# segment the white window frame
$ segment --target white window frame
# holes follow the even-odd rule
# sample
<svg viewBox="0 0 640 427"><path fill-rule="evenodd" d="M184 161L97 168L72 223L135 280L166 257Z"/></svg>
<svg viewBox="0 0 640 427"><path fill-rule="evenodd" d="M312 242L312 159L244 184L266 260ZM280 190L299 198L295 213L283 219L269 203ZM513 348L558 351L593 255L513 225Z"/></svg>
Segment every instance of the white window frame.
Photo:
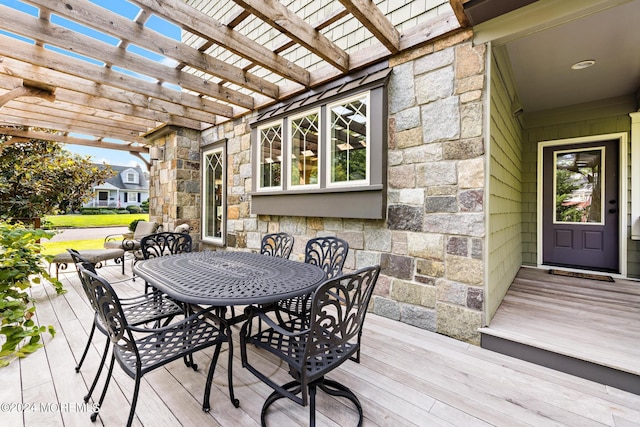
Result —
<svg viewBox="0 0 640 427"><path fill-rule="evenodd" d="M322 118L322 108L314 108L288 117L286 121L287 127L286 139L282 142L287 147L286 186L289 190L314 189L321 187L322 177L322 161L324 149ZM317 125L318 129L318 145L317 156L318 160L317 169L317 182L314 184L299 184L295 185L292 183L293 173L293 134L292 123L299 118L306 117L315 113L318 117L318 121Z"/></svg>
<svg viewBox="0 0 640 427"><path fill-rule="evenodd" d="M127 203L131 203L132 202L137 203L138 201L138 193L134 192L126 192L126 198L125 202Z"/></svg>
<svg viewBox="0 0 640 427"><path fill-rule="evenodd" d="M227 222L226 199L227 187L226 152L226 147L222 144L216 144L202 151L202 232L202 241L211 244L220 246L225 244ZM207 178L207 173L210 172L206 161L207 157L216 153L221 153L221 159L222 175L221 184L221 204L218 208L220 211L220 237L205 234L208 232L206 225L207 217L207 208L210 206L216 206L215 201L211 201L207 187L209 182Z"/></svg>
<svg viewBox="0 0 640 427"><path fill-rule="evenodd" d="M370 184L371 170L371 129L370 122L371 98L370 91L364 91L356 94L350 97L341 99L326 105L326 139L325 143L326 161L326 169L325 173L326 179L326 188L333 188L367 186ZM336 106L346 104L356 100L362 99L364 97L366 101L367 113L365 122L366 130L366 173L365 179L352 181L336 182L331 182L332 172L332 149L331 132L332 128L331 117L331 109Z"/></svg>
<svg viewBox="0 0 640 427"><path fill-rule="evenodd" d="M286 152L285 128L286 124L284 120L277 120L260 125L257 129L257 142L258 146L256 152L256 160L255 162L256 166L255 175L257 180L256 185L257 191L282 191L284 187L283 186L287 178L286 168L285 166L287 162L282 158L284 153ZM280 185L276 186L262 187L262 167L261 154L262 150L261 131L276 126L280 126L281 132L281 156L280 163L281 167L280 178Z"/></svg>

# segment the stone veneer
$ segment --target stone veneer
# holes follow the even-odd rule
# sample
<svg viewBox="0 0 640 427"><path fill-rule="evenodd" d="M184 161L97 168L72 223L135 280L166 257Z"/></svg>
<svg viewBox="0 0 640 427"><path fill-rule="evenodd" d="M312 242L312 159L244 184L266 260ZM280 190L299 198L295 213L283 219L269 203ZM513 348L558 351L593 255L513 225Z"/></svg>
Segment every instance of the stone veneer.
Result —
<svg viewBox="0 0 640 427"><path fill-rule="evenodd" d="M250 199L252 168L250 162L251 145L249 124L253 115L217 126L203 132L201 146L227 138L227 226L226 247L236 250L258 250L263 234L281 231L294 234L295 242L292 258L302 259L306 240L317 236L334 235L349 241L350 249L345 268L351 270L378 263L382 265L382 273L376 288L372 309L374 313L479 345L478 328L482 326L484 293L484 267L485 214L484 207L485 165L484 148L485 46L472 46L472 31L465 31L393 58L389 63L393 70L388 86L389 99L388 140L388 207L386 220L367 220L250 215ZM152 219L159 218L166 223L188 221L199 233L200 201L199 187L200 179L197 136L187 131L161 138L155 142L166 147L166 159L152 169L152 190L151 199Z"/></svg>

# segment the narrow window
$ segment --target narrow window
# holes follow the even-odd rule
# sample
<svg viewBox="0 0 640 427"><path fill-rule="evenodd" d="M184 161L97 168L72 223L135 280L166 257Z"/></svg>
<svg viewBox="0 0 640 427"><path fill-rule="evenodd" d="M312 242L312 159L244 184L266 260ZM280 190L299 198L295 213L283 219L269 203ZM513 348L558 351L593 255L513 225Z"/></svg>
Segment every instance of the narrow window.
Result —
<svg viewBox="0 0 640 427"><path fill-rule="evenodd" d="M223 239L226 220L226 213L224 208L225 184L224 150L222 146L203 152L203 239L215 243L223 244Z"/></svg>
<svg viewBox="0 0 640 427"><path fill-rule="evenodd" d="M289 127L290 164L289 169L291 178L290 183L292 188L304 186L317 186L319 182L318 170L319 154L320 133L319 128L319 111L316 111L298 116L291 119Z"/></svg>
<svg viewBox="0 0 640 427"><path fill-rule="evenodd" d="M282 123L278 122L258 128L259 142L259 161L260 175L259 188L264 189L278 189L282 187L281 175L282 173L282 148L283 144L282 127Z"/></svg>
<svg viewBox="0 0 640 427"><path fill-rule="evenodd" d="M351 99L334 104L329 106L329 134L330 138L329 185L341 185L367 184L369 179L369 147L368 92Z"/></svg>

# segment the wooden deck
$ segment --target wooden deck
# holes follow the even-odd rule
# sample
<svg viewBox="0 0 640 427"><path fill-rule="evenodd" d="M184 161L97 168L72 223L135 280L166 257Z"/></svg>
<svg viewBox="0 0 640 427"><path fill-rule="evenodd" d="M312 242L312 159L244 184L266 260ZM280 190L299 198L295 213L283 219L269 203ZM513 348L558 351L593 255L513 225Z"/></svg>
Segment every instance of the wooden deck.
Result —
<svg viewBox="0 0 640 427"><path fill-rule="evenodd" d="M568 277L549 274L547 269L522 268L507 293L488 328L483 328L482 346L561 370L640 394L640 282L616 278L614 282Z"/></svg>
<svg viewBox="0 0 640 427"><path fill-rule="evenodd" d="M364 332L361 364L348 362L336 371L332 377L341 380L359 396L365 412L365 426L581 426L640 426L640 396L503 355L374 315L368 315ZM38 302L37 316L40 324L54 324L58 331L54 339L47 338L45 348L0 370L0 404L30 404L24 411L17 411L15 406L2 406L1 426L121 426L126 422L133 382L116 367L115 376L97 422L92 424L81 403L98 361L103 338L99 337L80 373L75 373L74 367L84 345L92 319L91 310L81 290L75 271L59 274L69 292L58 297L49 285L34 286L33 293ZM144 377L136 413L135 425L156 426L258 426L262 402L271 390L242 368L235 348L234 379L236 395L240 400L240 408L234 408L228 398L226 386L227 353L221 355L214 380L211 413L202 413L201 404L206 368L194 373L179 360ZM318 424L322 426L353 426L355 417L352 409L320 393ZM288 401L280 401L269 414L268 423L273 426L308 425L307 409ZM287 378L286 371L263 354L263 365L278 378ZM141 290L143 283L138 279L135 283L125 282L115 285L124 294ZM119 268L107 267L98 271L111 281L121 279ZM204 351L194 356L201 367L207 367L211 352Z"/></svg>

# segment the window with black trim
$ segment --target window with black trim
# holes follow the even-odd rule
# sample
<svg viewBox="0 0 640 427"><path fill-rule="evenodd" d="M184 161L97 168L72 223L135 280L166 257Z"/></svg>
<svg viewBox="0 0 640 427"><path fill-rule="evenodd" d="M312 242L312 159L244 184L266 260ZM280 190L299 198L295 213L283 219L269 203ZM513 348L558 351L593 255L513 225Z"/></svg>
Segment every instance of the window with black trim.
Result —
<svg viewBox="0 0 640 427"><path fill-rule="evenodd" d="M386 195L387 103L385 84L389 71L385 69L354 78L339 85L277 107L259 115L259 119L252 124L253 172L251 210L254 214L384 219L385 213Z"/></svg>

